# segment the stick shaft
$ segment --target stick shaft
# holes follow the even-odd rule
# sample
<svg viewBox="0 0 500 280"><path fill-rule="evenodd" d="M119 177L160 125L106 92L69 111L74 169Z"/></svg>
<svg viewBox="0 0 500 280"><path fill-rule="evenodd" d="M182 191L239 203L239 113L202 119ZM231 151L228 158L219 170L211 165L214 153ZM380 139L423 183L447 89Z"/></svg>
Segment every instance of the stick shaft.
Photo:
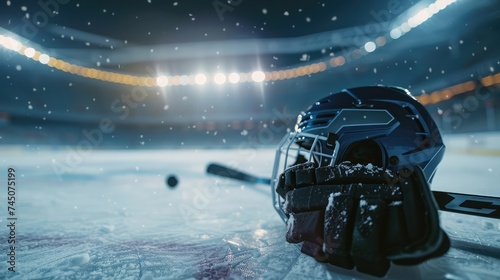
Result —
<svg viewBox="0 0 500 280"><path fill-rule="evenodd" d="M432 191L433 194L439 208L439 210L483 217L498 219L500 219L500 198L496 197L475 195L440 191ZM251 183L260 183L270 185L271 179L256 176L246 173L215 163L210 163L207 168L207 173Z"/></svg>

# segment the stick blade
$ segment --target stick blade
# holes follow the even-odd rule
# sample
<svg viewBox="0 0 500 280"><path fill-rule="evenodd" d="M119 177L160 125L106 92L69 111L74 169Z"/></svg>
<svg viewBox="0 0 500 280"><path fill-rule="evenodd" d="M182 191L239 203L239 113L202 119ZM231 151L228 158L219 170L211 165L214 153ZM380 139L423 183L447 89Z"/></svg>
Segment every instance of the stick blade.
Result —
<svg viewBox="0 0 500 280"><path fill-rule="evenodd" d="M496 197L474 195L437 191L433 191L433 193L440 210L459 213L485 217L489 218L500 219L500 198Z"/></svg>

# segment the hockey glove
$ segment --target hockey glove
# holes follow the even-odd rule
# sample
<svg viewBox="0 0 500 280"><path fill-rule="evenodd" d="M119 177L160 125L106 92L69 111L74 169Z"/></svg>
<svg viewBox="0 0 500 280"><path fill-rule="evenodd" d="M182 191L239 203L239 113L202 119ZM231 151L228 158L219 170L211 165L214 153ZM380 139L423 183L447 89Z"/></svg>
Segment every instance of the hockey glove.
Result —
<svg viewBox="0 0 500 280"><path fill-rule="evenodd" d="M396 174L370 165L353 165L347 162L336 166L326 166L317 168L310 162L290 167L280 175L276 191L285 201L283 207L288 216L286 240L291 243L303 242L302 252L313 257L318 261L330 263L337 266L349 269L356 267L358 271L377 276L384 276L392 263L403 265L411 265L420 263L430 258L442 255L449 249L449 239L440 227L436 204L422 170L417 166L411 171L406 169Z"/></svg>

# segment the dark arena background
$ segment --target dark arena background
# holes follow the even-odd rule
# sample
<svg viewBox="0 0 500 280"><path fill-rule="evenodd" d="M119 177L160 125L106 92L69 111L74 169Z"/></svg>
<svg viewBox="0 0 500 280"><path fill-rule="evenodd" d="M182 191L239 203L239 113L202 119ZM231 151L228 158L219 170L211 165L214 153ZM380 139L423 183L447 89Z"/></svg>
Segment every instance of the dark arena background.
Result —
<svg viewBox="0 0 500 280"><path fill-rule="evenodd" d="M455 0L310 1L190 0L90 1L60 0L18 1L0 1L0 161L1 203L0 278L29 279L192 279L248 278L289 279L364 279L366 275L321 264L300 253L297 247L285 242L285 226L274 211L269 186L224 179L204 173L208 162L218 162L267 178L271 176L276 146L285 134L293 131L298 115L320 98L347 88L372 85L405 87L424 105L438 125L446 145L446 154L432 185L432 189L495 196L500 195L500 2L493 0ZM474 219L462 214L441 213L443 228L452 238L452 249L446 255L418 266L391 268L387 277L392 280L414 274L416 279L500 279L500 222L490 219ZM17 241L14 273L9 268L8 217L18 218L13 238ZM14 173L18 187L10 194L7 189L9 173ZM7 211L9 197L16 197L14 216ZM169 188L166 183L169 176L175 176L176 184Z"/></svg>

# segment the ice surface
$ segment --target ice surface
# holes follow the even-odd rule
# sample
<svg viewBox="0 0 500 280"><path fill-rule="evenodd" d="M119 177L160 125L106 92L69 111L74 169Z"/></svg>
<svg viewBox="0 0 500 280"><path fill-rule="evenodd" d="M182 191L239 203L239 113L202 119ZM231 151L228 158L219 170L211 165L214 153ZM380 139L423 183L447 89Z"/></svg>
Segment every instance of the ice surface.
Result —
<svg viewBox="0 0 500 280"><path fill-rule="evenodd" d="M14 279L110 279L296 279L380 279L318 262L299 252L299 246L285 242L286 226L273 209L269 186L249 184L204 174L208 162L220 162L263 177L270 177L274 157L274 149L257 151L253 158L244 157L250 153L235 150L92 151L71 164L63 173L56 173L53 168L56 163L66 164L70 151L64 149L30 150L11 148L0 150L1 179L5 184L7 166L15 166L18 177L17 208L18 215L16 275L7 271L5 239L1 240L0 278L10 277ZM441 212L442 226L451 238L452 248L445 256L430 260L418 266L392 266L385 279L457 279L500 279L500 221ZM489 167L498 169L499 158L456 154L446 156L432 187L450 191L500 195L497 173L487 171ZM1 236L6 236L6 191L3 190L0 204ZM166 186L164 177L174 173L179 179L179 184L173 189Z"/></svg>

